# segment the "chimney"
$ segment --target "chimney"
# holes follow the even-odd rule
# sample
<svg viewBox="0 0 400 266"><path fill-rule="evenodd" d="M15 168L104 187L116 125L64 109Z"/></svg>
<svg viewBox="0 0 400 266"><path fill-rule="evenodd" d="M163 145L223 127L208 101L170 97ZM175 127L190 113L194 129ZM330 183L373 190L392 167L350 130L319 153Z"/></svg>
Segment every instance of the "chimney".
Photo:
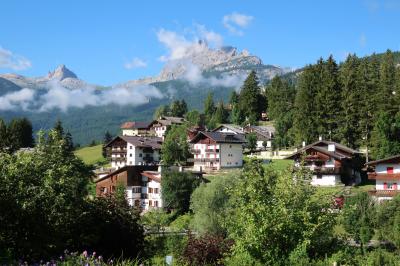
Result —
<svg viewBox="0 0 400 266"><path fill-rule="evenodd" d="M304 140L302 143L302 147L305 147L306 146L306 142Z"/></svg>
<svg viewBox="0 0 400 266"><path fill-rule="evenodd" d="M328 144L328 151L333 152L335 152L335 144Z"/></svg>
<svg viewBox="0 0 400 266"><path fill-rule="evenodd" d="M319 141L322 141L322 136L320 134L319 139Z"/></svg>

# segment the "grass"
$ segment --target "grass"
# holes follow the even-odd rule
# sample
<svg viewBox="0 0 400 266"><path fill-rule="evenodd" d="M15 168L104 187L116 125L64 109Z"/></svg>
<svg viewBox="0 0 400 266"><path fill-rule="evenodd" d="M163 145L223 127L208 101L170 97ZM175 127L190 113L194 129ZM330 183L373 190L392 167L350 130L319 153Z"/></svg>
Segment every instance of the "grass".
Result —
<svg viewBox="0 0 400 266"><path fill-rule="evenodd" d="M282 171L287 169L288 167L293 165L293 160L279 159L273 159L275 160L271 160L271 162L267 164L264 165L267 166L271 166L274 170L278 171Z"/></svg>
<svg viewBox="0 0 400 266"><path fill-rule="evenodd" d="M85 162L85 164L91 165L98 164L103 165L107 163L107 161L103 158L102 153L102 145L95 145L97 146L86 147L79 149L74 152L77 157L81 159Z"/></svg>

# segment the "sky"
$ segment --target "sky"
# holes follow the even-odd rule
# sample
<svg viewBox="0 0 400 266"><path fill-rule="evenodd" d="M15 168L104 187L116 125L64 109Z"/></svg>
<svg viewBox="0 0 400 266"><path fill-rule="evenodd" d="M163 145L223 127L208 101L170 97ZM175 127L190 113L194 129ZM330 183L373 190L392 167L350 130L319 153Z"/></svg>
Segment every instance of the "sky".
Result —
<svg viewBox="0 0 400 266"><path fill-rule="evenodd" d="M198 39L206 39L212 47L233 46L240 50L245 49L261 58L264 64L269 64L297 68L314 62L321 57L327 57L331 54L340 62L351 52L361 56L377 52L383 52L387 49L400 50L399 20L400 16L400 0L357 0L315 1L311 0L295 1L214 0L188 1L163 0L129 1L76 0L60 1L2 0L0 22L0 73L15 73L28 76L42 76L63 63L82 79L93 84L110 85L147 76L154 76L159 73L166 61L179 57L182 50Z"/></svg>

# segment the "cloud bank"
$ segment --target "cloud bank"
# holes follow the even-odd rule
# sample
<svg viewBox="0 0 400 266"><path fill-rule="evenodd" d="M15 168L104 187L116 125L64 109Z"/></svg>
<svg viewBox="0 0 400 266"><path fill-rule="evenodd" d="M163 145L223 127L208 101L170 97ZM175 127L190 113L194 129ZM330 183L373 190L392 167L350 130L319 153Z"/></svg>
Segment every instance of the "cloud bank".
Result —
<svg viewBox="0 0 400 266"><path fill-rule="evenodd" d="M117 88L98 90L90 87L78 89L68 89L62 86L57 82L53 81L48 83L48 87L44 90L36 90L25 88L19 91L8 93L0 97L0 110L21 110L36 112L43 112L50 111L54 109L58 109L65 112L70 108L83 108L89 106L105 106L111 104L122 106L128 105L133 106L137 106L145 104L149 102L151 98L160 99L164 97L158 89L150 85L140 85L130 88Z"/></svg>
<svg viewBox="0 0 400 266"><path fill-rule="evenodd" d="M146 62L139 58L136 57L134 58L129 62L125 63L124 67L127 69L143 68L147 67L147 62Z"/></svg>
<svg viewBox="0 0 400 266"><path fill-rule="evenodd" d="M0 45L0 68L11 69L17 71L26 69L31 67L32 64L29 60L22 56L15 54L12 52L3 48Z"/></svg>

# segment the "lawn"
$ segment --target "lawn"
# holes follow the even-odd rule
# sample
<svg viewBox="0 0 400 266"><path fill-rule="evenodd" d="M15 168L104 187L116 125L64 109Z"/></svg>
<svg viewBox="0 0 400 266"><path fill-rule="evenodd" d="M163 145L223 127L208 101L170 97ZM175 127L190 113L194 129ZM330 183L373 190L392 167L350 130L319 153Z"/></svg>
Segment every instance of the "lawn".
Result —
<svg viewBox="0 0 400 266"><path fill-rule="evenodd" d="M81 159L88 165L99 164L103 165L108 162L103 158L102 153L102 145L95 145L97 146L85 147L75 151L75 155Z"/></svg>
<svg viewBox="0 0 400 266"><path fill-rule="evenodd" d="M265 167L270 166L275 170L279 171L286 170L288 167L293 165L293 160L279 159L273 159L275 160L271 160L271 162L267 164L264 165L267 166Z"/></svg>

